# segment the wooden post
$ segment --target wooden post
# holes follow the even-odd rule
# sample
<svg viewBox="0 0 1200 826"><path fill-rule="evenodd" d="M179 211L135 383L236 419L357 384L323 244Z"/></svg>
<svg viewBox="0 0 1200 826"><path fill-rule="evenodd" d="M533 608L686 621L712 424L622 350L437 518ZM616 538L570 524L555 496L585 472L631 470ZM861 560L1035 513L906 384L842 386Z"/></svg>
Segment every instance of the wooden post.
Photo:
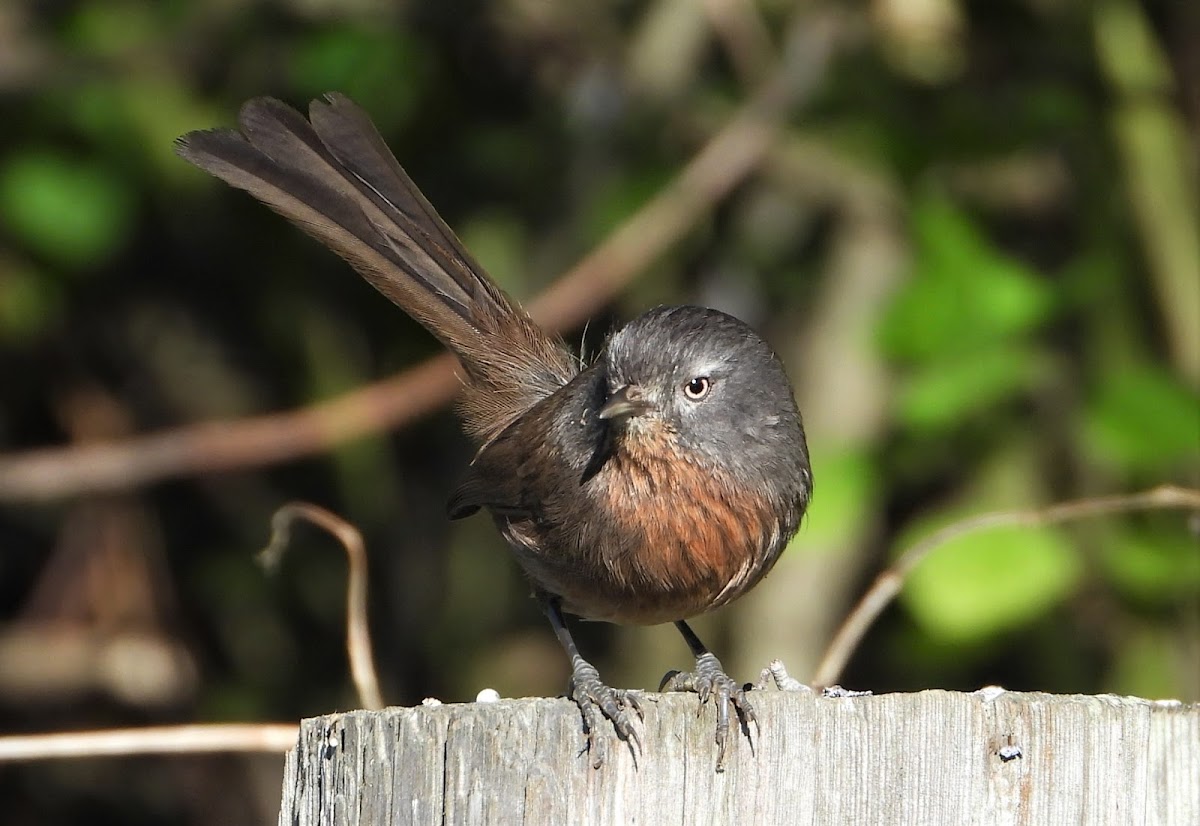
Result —
<svg viewBox="0 0 1200 826"><path fill-rule="evenodd" d="M297 746L287 759L280 826L323 824L639 824L695 826L706 824L987 824L1103 824L1200 825L1200 706L1111 696L1062 696L995 691L967 694L941 691L830 699L803 692L757 692L752 696L762 728L753 748L739 735L724 773L715 773L714 711L707 707L698 717L696 696L646 694L640 758L613 737L605 765L596 770L585 752L579 711L565 699L539 699L352 712L305 720Z"/></svg>

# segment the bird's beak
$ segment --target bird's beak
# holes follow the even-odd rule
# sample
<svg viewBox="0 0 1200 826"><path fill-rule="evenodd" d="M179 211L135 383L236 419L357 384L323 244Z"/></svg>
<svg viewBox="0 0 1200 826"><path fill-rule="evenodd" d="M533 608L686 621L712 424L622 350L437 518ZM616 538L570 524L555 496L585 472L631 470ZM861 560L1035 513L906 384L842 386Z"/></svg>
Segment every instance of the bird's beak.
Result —
<svg viewBox="0 0 1200 826"><path fill-rule="evenodd" d="M612 392L598 412L598 418L602 420L626 418L643 414L651 409L651 405L644 397L642 389L636 385L625 385Z"/></svg>

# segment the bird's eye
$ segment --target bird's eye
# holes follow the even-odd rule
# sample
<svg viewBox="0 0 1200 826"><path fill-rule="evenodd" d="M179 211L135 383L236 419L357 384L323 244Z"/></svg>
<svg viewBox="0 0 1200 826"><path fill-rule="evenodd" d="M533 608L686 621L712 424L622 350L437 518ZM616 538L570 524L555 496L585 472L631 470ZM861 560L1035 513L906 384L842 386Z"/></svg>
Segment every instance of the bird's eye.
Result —
<svg viewBox="0 0 1200 826"><path fill-rule="evenodd" d="M712 380L705 376L691 378L683 387L684 394L687 398L694 401L698 401L706 397L710 391L712 386Z"/></svg>

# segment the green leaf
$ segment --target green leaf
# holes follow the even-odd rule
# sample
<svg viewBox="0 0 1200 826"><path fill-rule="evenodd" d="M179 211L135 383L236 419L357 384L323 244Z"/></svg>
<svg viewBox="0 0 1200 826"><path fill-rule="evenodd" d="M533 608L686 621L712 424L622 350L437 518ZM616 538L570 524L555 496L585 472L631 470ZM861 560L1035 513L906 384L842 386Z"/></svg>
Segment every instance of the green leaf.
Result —
<svg viewBox="0 0 1200 826"><path fill-rule="evenodd" d="M1126 469L1157 470L1164 464L1179 465L1200 458L1200 399L1161 368L1145 366L1118 370L1102 384L1096 397L1087 407L1083 432L1088 451Z"/></svg>
<svg viewBox="0 0 1200 826"><path fill-rule="evenodd" d="M1039 618L1072 592L1082 573L1082 564L1073 546L1056 531L1046 528L1001 528L957 539L939 547L912 572L902 592L902 600L924 631L933 638L959 644L976 642L1021 626Z"/></svg>
<svg viewBox="0 0 1200 826"><path fill-rule="evenodd" d="M939 198L928 198L914 208L913 229L916 245L914 268L910 281L896 296L881 325L881 340L886 353L896 359L917 361L934 359L979 348L1032 330L1047 318L1053 306L1053 295L1047 283L1035 271L1003 255L986 240L965 214L952 204Z"/></svg>
<svg viewBox="0 0 1200 826"><path fill-rule="evenodd" d="M1188 594L1200 595L1200 551L1194 538L1187 536L1182 529L1176 534L1128 530L1124 531L1106 531L1102 538L1102 552L1099 557L1106 574L1116 587L1133 598L1147 602L1167 602Z"/></svg>
<svg viewBox="0 0 1200 826"><path fill-rule="evenodd" d="M1037 352L1025 347L996 347L982 352L970 353L955 352L946 354L946 359L918 367L901 382L897 398L898 419L910 427L931 430L946 427L987 409L1023 391L1030 390L1046 372L1046 364Z"/></svg>
<svg viewBox="0 0 1200 826"><path fill-rule="evenodd" d="M207 128L232 120L237 109L198 99L175 78L163 73L145 73L132 77L113 77L102 73L82 78L77 82L49 90L40 102L43 111L83 137L96 154L120 162L126 187L146 186L149 176L151 188L157 188L162 178L179 179L195 186L208 179L178 157L172 148L175 138L192 129Z"/></svg>
<svg viewBox="0 0 1200 826"><path fill-rule="evenodd" d="M104 167L44 150L29 150L12 156L0 170L0 214L15 234L32 248L58 263L78 267L98 264L111 255L125 242L132 223L133 199L124 183Z"/></svg>
<svg viewBox="0 0 1200 826"><path fill-rule="evenodd" d="M344 25L318 29L301 42L291 61L290 68L295 85L313 96L336 90L343 92L371 112L372 118L384 134L404 123L416 107L426 61L417 41L403 35L394 27L367 28L362 26Z"/></svg>

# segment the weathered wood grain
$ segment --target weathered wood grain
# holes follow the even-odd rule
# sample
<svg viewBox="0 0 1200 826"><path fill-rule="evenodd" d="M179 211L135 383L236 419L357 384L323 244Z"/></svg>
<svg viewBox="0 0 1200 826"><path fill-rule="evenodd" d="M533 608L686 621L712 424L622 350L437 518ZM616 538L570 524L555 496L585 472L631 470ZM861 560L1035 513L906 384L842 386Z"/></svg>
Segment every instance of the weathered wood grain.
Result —
<svg viewBox="0 0 1200 826"><path fill-rule="evenodd" d="M304 721L298 746L287 759L280 826L322 824L644 824L690 826L709 824L1038 824L1154 824L1188 826L1200 825L1200 705L1157 703L1126 697L930 692L832 699L801 692L754 693L762 732L753 749L740 737L724 773L715 773L714 713L709 707L698 717L695 696L646 694L642 754L636 764L628 749L614 739L606 765L596 770L585 752L579 711L565 699L536 699L336 714Z"/></svg>

